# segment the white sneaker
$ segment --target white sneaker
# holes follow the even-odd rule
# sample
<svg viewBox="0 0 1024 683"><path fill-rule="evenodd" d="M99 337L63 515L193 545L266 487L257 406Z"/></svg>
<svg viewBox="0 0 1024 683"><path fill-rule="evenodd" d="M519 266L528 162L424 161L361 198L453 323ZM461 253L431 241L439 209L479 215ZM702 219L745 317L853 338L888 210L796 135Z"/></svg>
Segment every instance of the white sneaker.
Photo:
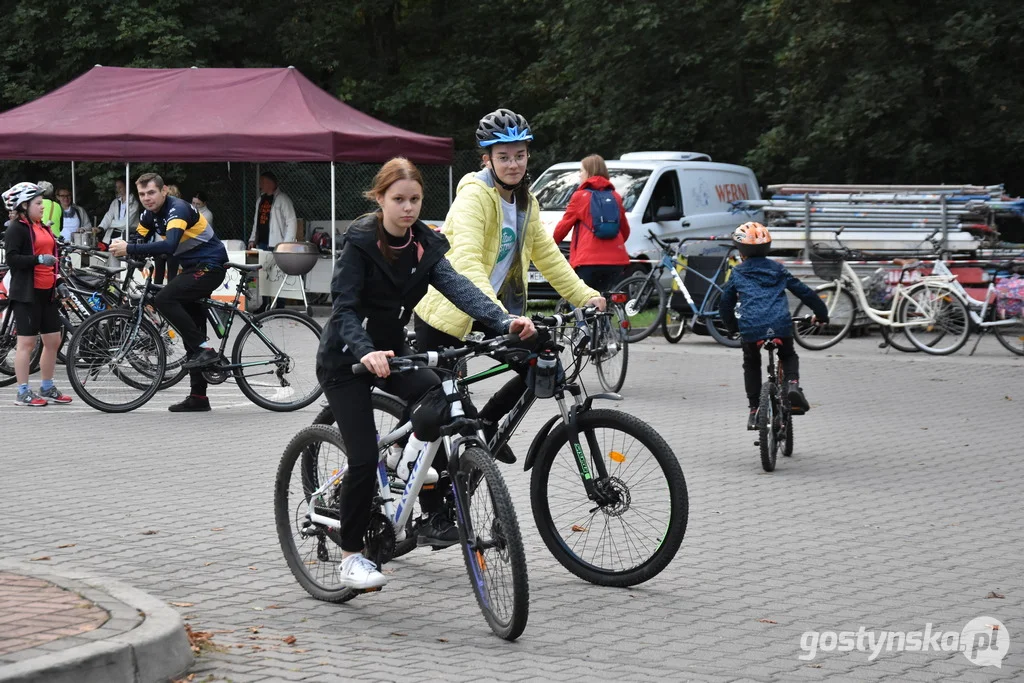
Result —
<svg viewBox="0 0 1024 683"><path fill-rule="evenodd" d="M362 590L383 587L387 582L387 578L377 569L375 564L360 553L355 553L342 560L339 569L339 579L342 585L354 589Z"/></svg>

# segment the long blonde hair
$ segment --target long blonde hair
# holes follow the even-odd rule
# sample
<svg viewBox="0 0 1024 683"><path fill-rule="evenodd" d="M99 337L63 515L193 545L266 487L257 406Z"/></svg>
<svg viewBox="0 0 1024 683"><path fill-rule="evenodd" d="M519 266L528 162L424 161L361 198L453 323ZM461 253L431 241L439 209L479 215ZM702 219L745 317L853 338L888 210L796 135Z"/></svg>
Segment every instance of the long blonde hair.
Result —
<svg viewBox="0 0 1024 683"><path fill-rule="evenodd" d="M597 154L592 154L581 160L581 165L584 171L590 176L599 176L609 180L609 174L604 158Z"/></svg>

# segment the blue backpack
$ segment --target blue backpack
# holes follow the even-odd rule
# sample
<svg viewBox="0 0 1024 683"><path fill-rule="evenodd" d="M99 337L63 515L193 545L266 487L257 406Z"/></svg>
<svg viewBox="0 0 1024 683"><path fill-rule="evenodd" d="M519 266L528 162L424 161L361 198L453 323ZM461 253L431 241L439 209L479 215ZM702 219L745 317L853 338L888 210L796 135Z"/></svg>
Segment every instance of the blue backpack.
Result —
<svg viewBox="0 0 1024 683"><path fill-rule="evenodd" d="M591 197L590 204L590 211L592 223L592 232L597 239L610 240L618 236L620 228L620 214L619 207L611 190L590 190Z"/></svg>

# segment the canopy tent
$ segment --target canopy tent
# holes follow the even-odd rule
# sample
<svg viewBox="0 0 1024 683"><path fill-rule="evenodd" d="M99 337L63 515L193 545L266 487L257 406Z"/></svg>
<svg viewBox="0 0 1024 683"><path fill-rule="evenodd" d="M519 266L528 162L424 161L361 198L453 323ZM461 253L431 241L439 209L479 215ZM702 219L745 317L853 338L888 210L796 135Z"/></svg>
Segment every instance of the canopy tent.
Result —
<svg viewBox="0 0 1024 683"><path fill-rule="evenodd" d="M234 161L331 162L331 225L335 224L335 162L380 163L401 155L416 163L449 165L450 187L453 140L414 133L376 120L329 95L292 67L253 69L210 68L148 69L97 66L70 83L34 101L0 114L0 159L72 161L72 191L74 192L74 161L125 162L125 184L130 187L130 162L207 162ZM332 252L337 237L332 229Z"/></svg>
<svg viewBox="0 0 1024 683"><path fill-rule="evenodd" d="M299 161L380 163L399 155L418 163L451 165L453 140L414 133L382 122L347 105L320 89L294 68L242 69L140 69L97 66L68 84L36 100L0 114L0 159L34 160L207 162L212 161Z"/></svg>

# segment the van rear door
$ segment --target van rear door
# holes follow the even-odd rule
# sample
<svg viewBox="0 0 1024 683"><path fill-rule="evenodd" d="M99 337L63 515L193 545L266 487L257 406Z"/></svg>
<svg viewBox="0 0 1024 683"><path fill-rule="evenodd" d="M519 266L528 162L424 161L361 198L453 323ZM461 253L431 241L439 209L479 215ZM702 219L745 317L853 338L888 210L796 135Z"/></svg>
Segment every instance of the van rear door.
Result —
<svg viewBox="0 0 1024 683"><path fill-rule="evenodd" d="M728 234L739 224L748 220L761 220L761 216L751 216L733 212L732 202L760 198L758 186L752 172L747 168L725 164L706 164L696 163L686 165L678 170L685 217L681 233L685 236L712 236Z"/></svg>

